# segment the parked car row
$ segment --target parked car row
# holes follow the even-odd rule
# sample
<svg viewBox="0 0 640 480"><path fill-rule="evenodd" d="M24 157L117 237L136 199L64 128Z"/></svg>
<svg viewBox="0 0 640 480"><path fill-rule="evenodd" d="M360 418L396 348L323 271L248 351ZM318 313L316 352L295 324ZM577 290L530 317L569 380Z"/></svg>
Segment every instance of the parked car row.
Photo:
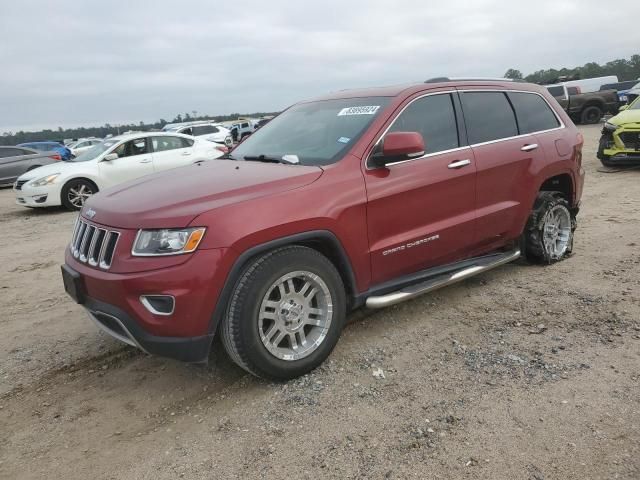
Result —
<svg viewBox="0 0 640 480"><path fill-rule="evenodd" d="M178 133L168 132L156 132L125 135L104 140L73 159L53 163L33 169L29 169L17 178L14 187L18 204L30 207L45 207L62 205L71 210L79 210L90 196L103 189L153 173L220 157L228 150L218 144Z"/></svg>
<svg viewBox="0 0 640 480"><path fill-rule="evenodd" d="M230 148L233 144L233 140L229 130L220 124L206 121L199 122L188 122L177 124L169 124L164 127L163 131L180 133L204 139L213 142L223 144Z"/></svg>

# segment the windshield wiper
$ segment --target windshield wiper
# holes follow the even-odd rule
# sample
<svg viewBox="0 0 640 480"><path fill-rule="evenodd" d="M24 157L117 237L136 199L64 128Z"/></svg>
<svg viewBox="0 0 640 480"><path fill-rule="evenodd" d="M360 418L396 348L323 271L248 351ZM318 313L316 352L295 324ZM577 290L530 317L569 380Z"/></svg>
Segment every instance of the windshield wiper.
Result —
<svg viewBox="0 0 640 480"><path fill-rule="evenodd" d="M227 153L219 157L218 158L218 159L222 159L237 160L237 158L232 155L230 154L232 153Z"/></svg>
<svg viewBox="0 0 640 480"><path fill-rule="evenodd" d="M299 158L295 155L285 155L281 157L268 156L263 154L260 155L252 156L251 155L242 157L247 161L255 161L276 163L280 163L290 165L294 165L299 164Z"/></svg>

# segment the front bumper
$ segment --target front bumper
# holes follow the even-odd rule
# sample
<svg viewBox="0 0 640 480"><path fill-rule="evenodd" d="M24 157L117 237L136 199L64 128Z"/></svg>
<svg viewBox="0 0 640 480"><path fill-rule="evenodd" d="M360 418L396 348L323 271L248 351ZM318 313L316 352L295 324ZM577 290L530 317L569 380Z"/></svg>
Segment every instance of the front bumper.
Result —
<svg viewBox="0 0 640 480"><path fill-rule="evenodd" d="M14 186L14 191L16 198L16 204L29 207L44 207L61 206L59 190L53 185L41 187L31 187L25 184L18 189Z"/></svg>
<svg viewBox="0 0 640 480"><path fill-rule="evenodd" d="M207 360L209 349L215 330L213 315L219 293L222 289L228 272L225 263L225 249L198 250L182 263L165 267L155 264L155 269L140 272L118 273L93 267L76 259L67 248L63 270L69 271L80 279L72 294L65 280L65 285L72 298L82 305L100 328L119 340L139 348L149 353L168 357L187 362L203 362ZM163 313L155 312L142 299L159 295L173 297L172 311ZM153 268L153 259L147 259L149 268Z"/></svg>
<svg viewBox="0 0 640 480"><path fill-rule="evenodd" d="M640 128L629 128L624 126L611 133L604 146L601 153L603 158L612 164L627 165L635 165L640 163Z"/></svg>
<svg viewBox="0 0 640 480"><path fill-rule="evenodd" d="M202 363L207 361L210 347L214 334L192 337L168 337L152 335L142 329L139 323L118 307L96 300L87 296L83 305L92 320L96 323L99 328L115 338L125 343L138 348L147 353L175 359L180 361L192 363Z"/></svg>

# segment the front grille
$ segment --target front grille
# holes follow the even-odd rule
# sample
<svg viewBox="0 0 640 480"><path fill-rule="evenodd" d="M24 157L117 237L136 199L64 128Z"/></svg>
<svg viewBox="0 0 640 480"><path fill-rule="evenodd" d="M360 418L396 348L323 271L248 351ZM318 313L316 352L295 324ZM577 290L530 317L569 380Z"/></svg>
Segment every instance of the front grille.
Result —
<svg viewBox="0 0 640 480"><path fill-rule="evenodd" d="M115 250L120 233L117 231L101 228L90 224L78 217L74 227L70 248L73 256L80 261L89 265L103 269L109 269L111 266Z"/></svg>
<svg viewBox="0 0 640 480"><path fill-rule="evenodd" d="M620 140L624 143L625 149L640 150L640 132L623 132L619 134Z"/></svg>
<svg viewBox="0 0 640 480"><path fill-rule="evenodd" d="M29 180L20 180L15 183L15 189L17 190L21 190L23 185Z"/></svg>

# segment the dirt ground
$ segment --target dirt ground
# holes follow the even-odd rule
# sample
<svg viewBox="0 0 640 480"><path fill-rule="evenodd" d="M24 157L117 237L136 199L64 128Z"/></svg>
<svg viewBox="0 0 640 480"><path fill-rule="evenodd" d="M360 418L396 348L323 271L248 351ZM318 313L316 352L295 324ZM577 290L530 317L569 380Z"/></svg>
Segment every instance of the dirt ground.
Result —
<svg viewBox="0 0 640 480"><path fill-rule="evenodd" d="M310 375L282 385L255 379L232 364L216 344L209 366L192 366L140 353L98 331L82 310L64 294L59 269L75 215L62 211L33 211L14 205L11 189L0 191L0 478L129 479L380 478L479 479L640 479L640 169L603 174L594 155L600 127L581 127L586 139L584 159L587 177L573 257L547 268L515 263L404 304L377 312L356 312L329 361ZM385 378L375 378L372 371L382 367Z"/></svg>

